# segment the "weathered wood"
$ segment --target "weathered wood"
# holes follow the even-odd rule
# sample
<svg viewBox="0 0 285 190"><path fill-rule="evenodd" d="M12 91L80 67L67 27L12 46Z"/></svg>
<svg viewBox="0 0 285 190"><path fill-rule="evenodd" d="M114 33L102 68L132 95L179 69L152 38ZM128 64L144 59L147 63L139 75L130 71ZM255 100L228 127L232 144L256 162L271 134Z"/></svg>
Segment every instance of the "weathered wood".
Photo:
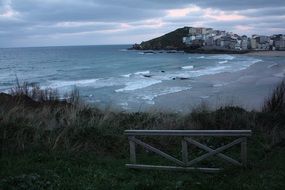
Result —
<svg viewBox="0 0 285 190"><path fill-rule="evenodd" d="M125 135L132 136L186 136L184 137L191 136L238 136L242 137L251 136L251 130L125 130Z"/></svg>
<svg viewBox="0 0 285 190"><path fill-rule="evenodd" d="M247 158L247 137L251 135L251 130L125 130L125 135L128 135L130 143L130 160L131 164L126 164L126 166L130 168L141 169L150 169L173 170L183 171L198 170L208 172L218 171L222 169L218 168L209 168L189 167L211 156L217 156L235 165L242 166L240 165L246 166ZM135 137L137 136L179 136L183 137L182 142L182 161L148 144L143 142ZM141 165L136 163L136 144L141 146L173 162L179 166L165 166L145 165ZM241 137L226 145L220 147L215 150L189 137L205 137L209 136L214 137L235 137ZM241 142L241 163L234 159L222 153L221 152ZM188 147L188 143L192 144L208 152L201 156L190 161L189 162Z"/></svg>
<svg viewBox="0 0 285 190"><path fill-rule="evenodd" d="M143 146L144 148L153 152L173 162L179 165L182 165L183 167L184 163L183 162L171 156L156 148L135 138L133 137L131 137L128 139L134 142L139 145Z"/></svg>
<svg viewBox="0 0 285 190"><path fill-rule="evenodd" d="M135 142L134 142L130 140L129 139L130 151L130 161L132 164L136 164L136 146ZM130 138L132 138L131 136Z"/></svg>
<svg viewBox="0 0 285 190"><path fill-rule="evenodd" d="M187 165L188 161L188 145L185 139L182 139L181 144L182 142L182 161L184 162L185 166Z"/></svg>
<svg viewBox="0 0 285 190"><path fill-rule="evenodd" d="M224 150L229 148L237 144L242 142L243 138L239 138L228 144L218 148L212 151L201 156L194 159L189 162L188 162L187 166L190 166L195 164L209 157L219 153Z"/></svg>
<svg viewBox="0 0 285 190"><path fill-rule="evenodd" d="M183 171L191 171L196 170L204 172L217 172L223 170L219 168L208 168L192 167L186 167L170 166L166 166L150 165L133 164L126 164L126 167L134 169L144 169L149 170L153 169L166 170Z"/></svg>
<svg viewBox="0 0 285 190"><path fill-rule="evenodd" d="M209 152L213 152L215 150L213 149L212 149L208 147L207 146L202 144L198 142L193 139L189 138L185 138L186 141L200 148ZM243 165L242 164L232 158L221 153L218 153L217 156L235 165L239 166Z"/></svg>
<svg viewBox="0 0 285 190"><path fill-rule="evenodd" d="M242 164L245 168L247 165L247 138L243 137L245 138L241 138L244 140L241 142L241 156Z"/></svg>

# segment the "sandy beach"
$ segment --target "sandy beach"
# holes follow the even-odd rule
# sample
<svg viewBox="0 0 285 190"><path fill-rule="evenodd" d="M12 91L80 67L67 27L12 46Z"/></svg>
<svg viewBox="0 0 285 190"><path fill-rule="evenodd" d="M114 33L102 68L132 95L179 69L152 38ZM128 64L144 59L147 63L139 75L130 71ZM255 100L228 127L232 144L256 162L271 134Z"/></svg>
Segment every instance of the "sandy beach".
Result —
<svg viewBox="0 0 285 190"><path fill-rule="evenodd" d="M281 57L285 57L285 51L253 51L246 54L246 55L261 56L272 56Z"/></svg>
<svg viewBox="0 0 285 190"><path fill-rule="evenodd" d="M285 66L283 60L283 56L285 55L285 51L267 51L263 52L255 52L251 54L253 57L262 59L261 61L252 65L248 68L235 72L226 72L210 75L206 75L195 78L195 80L191 81L192 88L190 90L158 97L155 102L157 107L161 108L161 110L179 110L183 112L191 111L194 108L205 103L210 109L216 109L222 106L229 105L240 106L248 110L260 110L263 105L265 99L271 95L272 91L285 77ZM187 85L187 80L184 84Z"/></svg>

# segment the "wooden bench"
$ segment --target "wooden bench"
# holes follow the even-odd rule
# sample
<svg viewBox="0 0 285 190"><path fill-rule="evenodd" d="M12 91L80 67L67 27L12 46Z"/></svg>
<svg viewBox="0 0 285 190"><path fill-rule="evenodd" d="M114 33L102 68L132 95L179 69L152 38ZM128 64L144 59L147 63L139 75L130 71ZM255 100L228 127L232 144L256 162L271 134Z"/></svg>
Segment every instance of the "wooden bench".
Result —
<svg viewBox="0 0 285 190"><path fill-rule="evenodd" d="M186 171L195 169L207 172L212 172L221 170L221 168L214 168L192 167L199 162L208 158L212 156L216 156L234 165L246 167L247 161L247 137L251 136L251 130L125 130L125 135L127 135L129 140L130 150L130 164L126 164L127 168L142 169L152 169L175 170ZM173 136L181 138L182 154L182 161L142 141L137 138L140 136ZM137 164L136 155L136 145L140 145L145 149L149 151L153 152L166 159L174 163L176 165L170 166L146 165L141 164ZM235 140L227 144L215 149L213 149L193 139L196 137L235 137ZM238 161L222 153L225 150L237 144L241 144L241 161ZM188 151L188 144L194 145L201 149L207 151L207 153L191 160L189 160Z"/></svg>

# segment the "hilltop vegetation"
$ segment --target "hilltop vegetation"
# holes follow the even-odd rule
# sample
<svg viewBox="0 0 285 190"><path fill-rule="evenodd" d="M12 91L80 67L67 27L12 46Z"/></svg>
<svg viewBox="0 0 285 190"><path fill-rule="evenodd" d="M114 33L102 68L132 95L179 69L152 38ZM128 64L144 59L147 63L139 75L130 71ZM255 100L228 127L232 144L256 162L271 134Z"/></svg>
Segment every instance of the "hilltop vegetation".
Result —
<svg viewBox="0 0 285 190"><path fill-rule="evenodd" d="M185 27L183 28L179 28L174 31L171 32L164 35L148 41L144 42L143 42L140 44L134 45L135 50L136 49L147 50L153 50L170 49L174 49L181 50L185 48L186 47L182 40L183 37L188 35L189 31L189 27Z"/></svg>
<svg viewBox="0 0 285 190"><path fill-rule="evenodd" d="M58 94L51 89L43 90L36 86L20 85L13 89L10 94L0 94L0 133L1 147L0 170L0 189L150 189L218 189L284 189L285 165L284 147L285 143L285 84L283 81L265 102L262 111L248 111L238 107L227 106L212 111L202 106L189 113L183 115L174 113L145 113L139 112L135 113L115 112L108 110L100 110L80 102L78 91L73 91L66 100L60 100ZM248 141L249 168L245 170L221 164L226 167L226 171L216 174L163 172L159 171L135 171L124 168L124 164L128 162L128 140L123 134L124 129L253 129L253 136ZM180 147L178 139L168 138L148 138L148 142L160 147L164 147L178 157ZM139 154L141 159L153 162L160 162L158 158L149 153L140 150ZM221 139L217 141L213 139L199 139L206 143L210 143L215 146L228 139ZM240 149L234 149L230 154L236 157ZM202 153L197 150L193 149L192 155L198 155Z"/></svg>

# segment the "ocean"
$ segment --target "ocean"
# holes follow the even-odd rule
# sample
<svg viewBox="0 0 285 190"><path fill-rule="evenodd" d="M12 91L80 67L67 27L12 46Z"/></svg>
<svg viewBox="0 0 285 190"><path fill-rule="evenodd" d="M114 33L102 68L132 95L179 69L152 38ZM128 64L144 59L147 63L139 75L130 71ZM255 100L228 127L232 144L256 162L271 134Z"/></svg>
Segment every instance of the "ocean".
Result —
<svg viewBox="0 0 285 190"><path fill-rule="evenodd" d="M100 46L80 46L58 47L12 48L6 48L0 49L0 91L7 92L15 85L16 77L21 82L35 83L44 88L55 88L62 96L76 87L80 92L81 97L87 102L103 108L111 108L128 111L162 110L167 111L189 111L202 104L206 104L213 109L225 105L239 105L249 109L260 109L262 103L276 85L284 78L285 68L284 57L272 57L240 55L219 55L172 53L162 51L150 52L127 50L130 45L104 45Z"/></svg>

